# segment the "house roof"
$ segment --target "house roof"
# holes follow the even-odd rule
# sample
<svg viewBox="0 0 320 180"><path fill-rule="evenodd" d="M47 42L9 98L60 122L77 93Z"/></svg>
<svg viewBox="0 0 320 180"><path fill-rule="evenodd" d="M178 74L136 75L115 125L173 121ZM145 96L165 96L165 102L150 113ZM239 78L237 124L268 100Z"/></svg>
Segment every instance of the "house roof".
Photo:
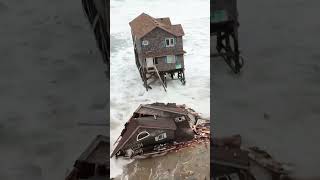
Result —
<svg viewBox="0 0 320 180"><path fill-rule="evenodd" d="M177 105L173 103L174 104L167 103L169 104L159 103L155 103L151 104L148 104L140 105L135 112L138 113L148 115L162 115L161 112L167 112L175 114L183 115L187 115L188 113L186 109L179 107L175 106Z"/></svg>
<svg viewBox="0 0 320 180"><path fill-rule="evenodd" d="M146 128L161 129L165 129L176 130L177 127L176 126L173 119L168 118L164 118L158 117L156 119L152 116L148 116L150 117L132 118L126 123L124 131L122 132L122 136L118 144L111 154L111 157L113 157L126 143L134 134L139 128Z"/></svg>
<svg viewBox="0 0 320 180"><path fill-rule="evenodd" d="M214 154L211 158L211 163L224 166L238 168L244 169L248 169L249 167L249 160L248 151L243 150L240 148L241 144L241 137L239 135L223 138L213 138L212 142L210 144L210 154Z"/></svg>
<svg viewBox="0 0 320 180"><path fill-rule="evenodd" d="M157 116L155 120L155 118L151 116L147 117L135 118L136 122L137 120L137 125L141 127L149 128L166 129L176 130L176 126L173 119L164 118L158 117Z"/></svg>
<svg viewBox="0 0 320 180"><path fill-rule="evenodd" d="M131 27L133 34L139 39L141 38L150 32L157 27L172 34L176 36L183 36L184 34L184 32L181 25L180 24L174 25L172 25L170 20L168 17L164 18L154 18L148 15L148 14L143 13L141 14L129 23L129 24Z"/></svg>
<svg viewBox="0 0 320 180"><path fill-rule="evenodd" d="M98 135L91 143L86 149L80 156L77 160L80 161L85 161L90 163L107 164L108 160L107 154L109 143L109 138L106 138L108 137L102 135Z"/></svg>
<svg viewBox="0 0 320 180"><path fill-rule="evenodd" d="M171 26L172 25L169 17L164 17L166 18L156 18L156 20L166 25Z"/></svg>

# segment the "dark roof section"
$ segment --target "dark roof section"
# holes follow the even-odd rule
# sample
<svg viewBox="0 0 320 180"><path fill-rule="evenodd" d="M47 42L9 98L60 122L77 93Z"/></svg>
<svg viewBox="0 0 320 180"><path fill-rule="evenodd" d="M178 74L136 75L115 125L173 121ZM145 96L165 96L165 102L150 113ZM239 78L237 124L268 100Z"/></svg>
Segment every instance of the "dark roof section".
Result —
<svg viewBox="0 0 320 180"><path fill-rule="evenodd" d="M167 129L176 130L177 127L176 126L173 119L163 118L158 117L155 119L152 115L151 117L147 117L135 118L130 119L129 122L126 123L124 131L122 134L122 136L118 144L111 154L111 157L113 157L125 144L133 135L140 127L148 128L161 129Z"/></svg>
<svg viewBox="0 0 320 180"><path fill-rule="evenodd" d="M176 25L171 25L171 22L169 18L154 18L148 15L148 14L143 13L137 17L128 24L132 27L131 28L133 33L139 39L141 38L150 32L157 27L162 29L176 36L183 36L184 34L184 32L181 25L180 24Z"/></svg>
<svg viewBox="0 0 320 180"><path fill-rule="evenodd" d="M169 17L164 17L166 18L156 18L156 20L166 25L171 26L172 25Z"/></svg>
<svg viewBox="0 0 320 180"><path fill-rule="evenodd" d="M183 115L187 115L188 113L186 109L184 108L177 107L175 103L171 104L170 103L166 104L162 103L153 103L155 104L150 104L140 105L135 112L140 114L149 115L163 116L162 112L167 112L175 114Z"/></svg>
<svg viewBox="0 0 320 180"><path fill-rule="evenodd" d="M109 138L106 138L108 137L102 135L98 135L91 143L75 162L74 164L74 168L72 170L65 179L66 180L70 180L91 179L96 179L96 180L108 177L109 169L109 160L108 153L110 149L109 148ZM95 165L98 164L101 168L99 172L98 171L100 177L93 177L95 173L96 175L95 169Z"/></svg>
<svg viewBox="0 0 320 180"><path fill-rule="evenodd" d="M105 136L101 135L98 135L91 143L87 148L80 156L78 159L80 161L85 161L89 163L100 164L107 164L109 160L108 156L107 155L109 143L109 139Z"/></svg>
<svg viewBox="0 0 320 180"><path fill-rule="evenodd" d="M176 130L176 124L175 124L173 119L164 118L158 117L155 119L155 118L151 116L152 117L147 117L135 118L135 119L137 122L138 126L143 127L161 129L169 129Z"/></svg>
<svg viewBox="0 0 320 180"><path fill-rule="evenodd" d="M240 148L241 144L241 137L237 135L225 138L213 138L212 142L210 144L210 153L212 154L211 159L211 163L224 166L229 167L244 169L248 169L249 167L249 160L248 151L243 150Z"/></svg>

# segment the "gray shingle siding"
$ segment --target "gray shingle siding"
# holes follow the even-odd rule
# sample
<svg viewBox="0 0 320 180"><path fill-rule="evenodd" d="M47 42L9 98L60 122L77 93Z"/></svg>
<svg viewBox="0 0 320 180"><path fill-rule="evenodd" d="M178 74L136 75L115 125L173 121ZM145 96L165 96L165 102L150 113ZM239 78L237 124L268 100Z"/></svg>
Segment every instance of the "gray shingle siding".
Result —
<svg viewBox="0 0 320 180"><path fill-rule="evenodd" d="M184 59L183 55L176 55L176 62L174 63L167 63L166 58L167 57L162 57L156 58L158 63L159 64L156 64L157 69L160 71L168 71L177 69L184 68Z"/></svg>
<svg viewBox="0 0 320 180"><path fill-rule="evenodd" d="M140 41L140 44L142 52L142 53L150 51L159 51L159 52L165 49L167 50L169 49L174 51L175 50L183 50L182 41L182 37L177 37L159 28L156 28L150 32L142 38L141 37L142 42L144 40L146 40L150 43L146 46L142 45ZM176 43L175 46L171 47L166 47L165 40L165 38L174 38Z"/></svg>

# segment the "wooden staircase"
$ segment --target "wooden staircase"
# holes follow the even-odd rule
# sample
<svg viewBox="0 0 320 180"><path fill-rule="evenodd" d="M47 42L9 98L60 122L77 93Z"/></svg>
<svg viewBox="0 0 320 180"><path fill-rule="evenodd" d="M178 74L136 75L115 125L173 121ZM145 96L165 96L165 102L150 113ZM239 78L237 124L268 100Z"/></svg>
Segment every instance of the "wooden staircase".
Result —
<svg viewBox="0 0 320 180"><path fill-rule="evenodd" d="M150 79L152 75L153 76L156 76L160 81L165 91L166 92L167 92L166 90L166 86L157 68L155 67L157 66L151 66L153 67L148 67L147 72L149 73L153 73L146 79Z"/></svg>

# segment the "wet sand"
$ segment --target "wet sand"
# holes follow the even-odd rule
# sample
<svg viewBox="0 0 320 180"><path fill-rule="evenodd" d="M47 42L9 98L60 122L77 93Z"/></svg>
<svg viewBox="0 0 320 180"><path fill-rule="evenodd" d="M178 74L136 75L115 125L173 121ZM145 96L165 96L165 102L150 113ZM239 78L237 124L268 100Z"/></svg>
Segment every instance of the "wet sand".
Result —
<svg viewBox="0 0 320 180"><path fill-rule="evenodd" d="M121 177L115 178L118 179L143 180L176 180L180 179L193 180L200 180L209 179L210 173L210 149L209 145L201 144L196 144L195 147L190 147L182 149L177 152L172 152L162 156L140 160L136 160L127 165L124 169L124 171Z"/></svg>
<svg viewBox="0 0 320 180"><path fill-rule="evenodd" d="M82 10L81 1L76 0L64 1L34 0L36 1L1 0L0 5L0 112L0 157L2 164L0 171L0 179L7 180L25 179L36 180L55 180L64 178L68 168L72 168L74 161L82 152L96 135L106 133L106 127L78 126L77 122L105 122L105 115L107 87L104 72L104 65L97 49L93 34L90 29Z"/></svg>

